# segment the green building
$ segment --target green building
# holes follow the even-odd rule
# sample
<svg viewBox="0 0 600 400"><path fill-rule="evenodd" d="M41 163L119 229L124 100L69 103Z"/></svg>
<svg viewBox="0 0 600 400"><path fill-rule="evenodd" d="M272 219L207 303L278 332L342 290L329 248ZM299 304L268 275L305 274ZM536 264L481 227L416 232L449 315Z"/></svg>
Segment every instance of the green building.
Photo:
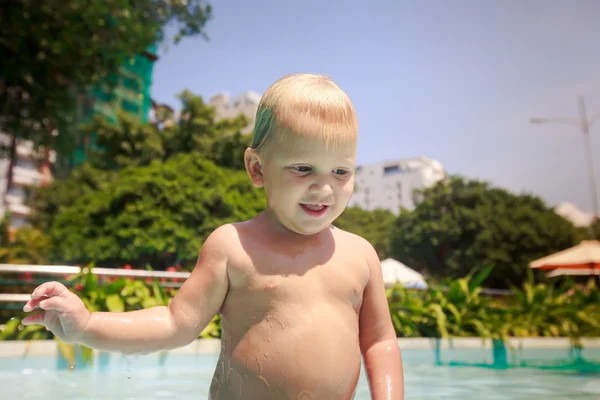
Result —
<svg viewBox="0 0 600 400"><path fill-rule="evenodd" d="M118 112L123 111L137 118L143 122L148 122L149 115L152 104L150 91L151 87L154 63L157 59L157 46L153 45L144 52L129 58L120 68L119 72L110 76L90 90L88 95L77 99L76 127L91 121L96 115L104 115L108 120L116 123ZM96 150L95 135L86 135L75 127L77 131L75 143L66 144L72 146L72 155L60 163L63 167L70 169L79 166L87 160L88 150Z"/></svg>

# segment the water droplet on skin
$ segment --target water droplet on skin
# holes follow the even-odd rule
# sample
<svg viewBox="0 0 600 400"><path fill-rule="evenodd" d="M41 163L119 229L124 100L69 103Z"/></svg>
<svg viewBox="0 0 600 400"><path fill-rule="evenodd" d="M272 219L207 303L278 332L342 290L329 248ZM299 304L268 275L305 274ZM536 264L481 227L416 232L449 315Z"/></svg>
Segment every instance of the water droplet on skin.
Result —
<svg viewBox="0 0 600 400"><path fill-rule="evenodd" d="M268 353L265 353L264 356L266 359L268 357Z"/></svg>
<svg viewBox="0 0 600 400"><path fill-rule="evenodd" d="M277 318L270 315L267 315L266 318L267 322L270 322L271 318L280 324L282 329L285 329L285 326L283 322ZM271 323L270 325L272 326Z"/></svg>

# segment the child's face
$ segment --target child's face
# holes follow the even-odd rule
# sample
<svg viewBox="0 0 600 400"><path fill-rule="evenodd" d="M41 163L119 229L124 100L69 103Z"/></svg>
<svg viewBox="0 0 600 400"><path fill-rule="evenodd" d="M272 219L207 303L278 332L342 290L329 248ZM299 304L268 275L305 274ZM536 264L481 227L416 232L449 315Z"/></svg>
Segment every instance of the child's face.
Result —
<svg viewBox="0 0 600 400"><path fill-rule="evenodd" d="M330 144L328 149L324 138L306 137L287 133L282 140L270 144L265 155L262 168L263 182L269 208L285 227L297 233L308 235L317 233L326 228L343 212L353 192L355 163L356 144L353 140L348 143Z"/></svg>

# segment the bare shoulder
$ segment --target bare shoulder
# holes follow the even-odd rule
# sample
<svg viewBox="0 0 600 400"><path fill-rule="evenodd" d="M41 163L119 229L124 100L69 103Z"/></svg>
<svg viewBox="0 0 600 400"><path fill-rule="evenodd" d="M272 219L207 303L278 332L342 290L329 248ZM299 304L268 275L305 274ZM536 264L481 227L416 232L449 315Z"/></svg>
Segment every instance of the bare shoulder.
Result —
<svg viewBox="0 0 600 400"><path fill-rule="evenodd" d="M231 254L235 254L236 248L236 243L239 243L237 230L235 228L234 224L225 224L215 229L206 239L201 249L202 253L210 253L214 255L218 255L225 258L230 258Z"/></svg>
<svg viewBox="0 0 600 400"><path fill-rule="evenodd" d="M377 265L379 262L379 258L376 251L370 242L358 235L332 226L332 232L336 238L336 242L345 249L351 249L357 258L363 259L370 265Z"/></svg>
<svg viewBox="0 0 600 400"><path fill-rule="evenodd" d="M233 224L225 224L217 228L209 235L205 241L204 246L208 246L212 248L217 248L225 245L233 239L237 238L237 232Z"/></svg>
<svg viewBox="0 0 600 400"><path fill-rule="evenodd" d="M241 264L247 257L247 244L248 240L256 236L257 229L253 220L230 223L221 226L213 231L207 240L205 244L209 246L213 249L220 249L226 254L230 264Z"/></svg>

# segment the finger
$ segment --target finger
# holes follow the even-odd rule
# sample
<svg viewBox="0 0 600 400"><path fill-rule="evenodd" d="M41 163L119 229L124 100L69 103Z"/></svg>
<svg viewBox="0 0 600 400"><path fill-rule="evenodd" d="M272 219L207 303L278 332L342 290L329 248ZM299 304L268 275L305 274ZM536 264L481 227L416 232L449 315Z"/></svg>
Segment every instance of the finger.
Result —
<svg viewBox="0 0 600 400"><path fill-rule="evenodd" d="M46 295L50 297L55 296L59 296L64 297L71 292L61 283L53 281L54 282L48 282L44 283L36 288L31 295L32 299L36 299Z"/></svg>
<svg viewBox="0 0 600 400"><path fill-rule="evenodd" d="M67 307L68 305L64 298L60 297L52 297L41 300L39 304L39 307L44 310L55 310L59 312L63 312L67 311Z"/></svg>
<svg viewBox="0 0 600 400"><path fill-rule="evenodd" d="M32 311L37 307L38 307L40 301L45 300L43 299L47 298L45 295L44 297L30 300L24 305L23 310L23 311L27 312L31 312Z"/></svg>
<svg viewBox="0 0 600 400"><path fill-rule="evenodd" d="M21 322L22 324L26 326L39 324L44 325L44 321L45 313L39 313L41 314L30 315L24 318Z"/></svg>

